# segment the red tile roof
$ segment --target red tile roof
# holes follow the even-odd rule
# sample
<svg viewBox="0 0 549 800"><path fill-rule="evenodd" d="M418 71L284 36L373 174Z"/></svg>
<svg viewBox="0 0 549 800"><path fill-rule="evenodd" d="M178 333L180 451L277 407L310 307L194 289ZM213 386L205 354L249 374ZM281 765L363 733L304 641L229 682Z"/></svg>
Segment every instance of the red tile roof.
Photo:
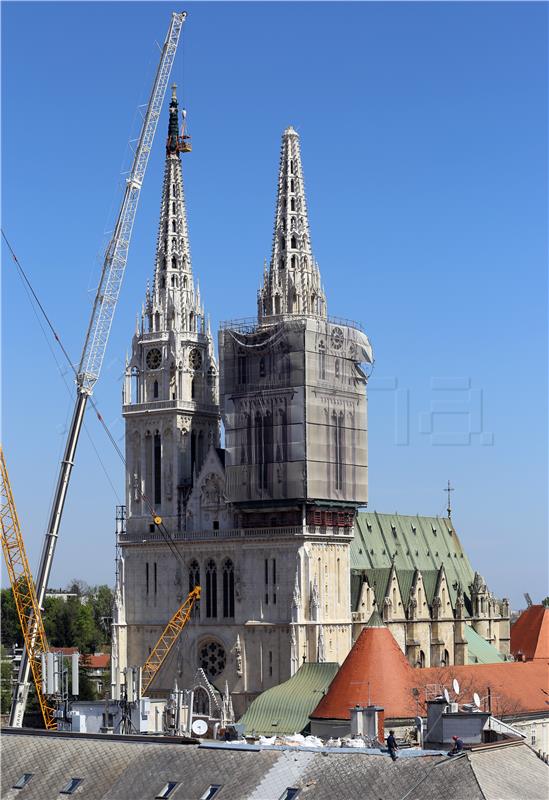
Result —
<svg viewBox="0 0 549 800"><path fill-rule="evenodd" d="M110 662L110 655L108 654L99 653L99 654L89 655L83 656L83 663L86 668L101 669L108 669Z"/></svg>
<svg viewBox="0 0 549 800"><path fill-rule="evenodd" d="M523 612L511 628L511 652L516 657L520 654L524 655L526 659L549 659L549 609L541 605L532 605Z"/></svg>
<svg viewBox="0 0 549 800"><path fill-rule="evenodd" d="M475 690L482 697L487 696L489 687L492 695L492 712L497 715L535 711L549 711L549 666L546 660L539 659L525 663L511 662L417 669L412 668L387 627L364 629L331 684L328 691L311 715L312 718L336 719L350 719L349 709L356 704L367 704L368 700L385 708L385 718L409 718L416 715L417 710L424 711L425 687L434 684L451 688L453 677L457 678L461 685L460 702L471 702ZM419 689L419 710L413 693L413 689Z"/></svg>

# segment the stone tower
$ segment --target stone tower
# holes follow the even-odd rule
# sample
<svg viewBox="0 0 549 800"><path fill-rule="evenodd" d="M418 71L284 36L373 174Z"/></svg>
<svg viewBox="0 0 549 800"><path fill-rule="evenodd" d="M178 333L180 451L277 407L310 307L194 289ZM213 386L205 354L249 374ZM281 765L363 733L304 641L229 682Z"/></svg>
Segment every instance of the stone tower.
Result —
<svg viewBox="0 0 549 800"><path fill-rule="evenodd" d="M371 345L359 326L327 317L326 300L319 272L312 253L298 135L291 126L283 133L271 262L258 293L258 324L229 324L220 334L221 389L226 438L227 497L240 512L243 527L312 523L330 526L335 518L342 527L352 527L355 508L367 502L366 376L360 365L372 361Z"/></svg>
<svg viewBox="0 0 549 800"><path fill-rule="evenodd" d="M206 323L199 290L193 279L180 156L180 152L188 148L186 138L179 135L177 98L174 85L170 105L165 167L153 285L147 288L145 304L133 338L131 356L126 365L123 405L123 413L126 423L126 462L127 529L129 533L153 531L152 511L161 516L165 526L172 533L184 527L186 501L209 447L219 445L218 372L209 327Z"/></svg>

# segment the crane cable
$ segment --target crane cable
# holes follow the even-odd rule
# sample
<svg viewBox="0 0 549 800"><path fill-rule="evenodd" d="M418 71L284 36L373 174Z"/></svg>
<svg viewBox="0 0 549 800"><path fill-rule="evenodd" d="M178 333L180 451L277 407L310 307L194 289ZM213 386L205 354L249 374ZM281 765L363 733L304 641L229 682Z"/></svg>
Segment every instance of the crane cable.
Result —
<svg viewBox="0 0 549 800"><path fill-rule="evenodd" d="M37 295L19 260L5 234L3 229L0 229L3 238L12 256L13 260L24 283L32 295L63 354L72 372L77 378L77 370L70 357L59 335L56 331L45 309ZM163 522L162 518L157 515L154 507L146 495L139 489L139 493L162 536L179 562L183 565L183 560ZM126 475L128 471L125 457L104 420L93 397L89 395L89 399L98 419L124 466ZM107 473L89 432L87 431L95 451L111 485L117 497L119 497L110 478ZM61 370L51 347L49 347L60 372Z"/></svg>

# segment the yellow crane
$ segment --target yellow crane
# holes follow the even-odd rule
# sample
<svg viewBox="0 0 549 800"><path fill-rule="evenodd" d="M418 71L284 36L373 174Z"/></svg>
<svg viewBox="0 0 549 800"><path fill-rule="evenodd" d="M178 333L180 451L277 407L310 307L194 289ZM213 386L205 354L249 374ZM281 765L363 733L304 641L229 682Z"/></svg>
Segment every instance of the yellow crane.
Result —
<svg viewBox="0 0 549 800"><path fill-rule="evenodd" d="M48 646L41 611L38 602L34 582L29 566L3 451L0 445L0 513L2 546L25 645L44 722L46 729L55 729L56 725L53 708L42 691L43 682L41 654L47 652Z"/></svg>
<svg viewBox="0 0 549 800"><path fill-rule="evenodd" d="M201 586L195 586L188 595L186 599L170 619L142 669L142 686L141 693L144 697L152 683L179 635L190 618L195 602L200 599Z"/></svg>

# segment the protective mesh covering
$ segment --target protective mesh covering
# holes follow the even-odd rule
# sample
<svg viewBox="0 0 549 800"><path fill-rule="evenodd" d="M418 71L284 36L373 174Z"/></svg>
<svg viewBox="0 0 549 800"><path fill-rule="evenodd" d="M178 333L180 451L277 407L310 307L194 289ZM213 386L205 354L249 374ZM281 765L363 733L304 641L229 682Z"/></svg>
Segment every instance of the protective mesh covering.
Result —
<svg viewBox="0 0 549 800"><path fill-rule="evenodd" d="M318 499L363 504L367 499L367 440L365 375L359 364L372 361L371 348L366 335L356 328L319 319L303 317L283 320L275 324L244 328L228 327L220 332L222 412L225 426L227 491L229 502L277 500L300 501Z"/></svg>

